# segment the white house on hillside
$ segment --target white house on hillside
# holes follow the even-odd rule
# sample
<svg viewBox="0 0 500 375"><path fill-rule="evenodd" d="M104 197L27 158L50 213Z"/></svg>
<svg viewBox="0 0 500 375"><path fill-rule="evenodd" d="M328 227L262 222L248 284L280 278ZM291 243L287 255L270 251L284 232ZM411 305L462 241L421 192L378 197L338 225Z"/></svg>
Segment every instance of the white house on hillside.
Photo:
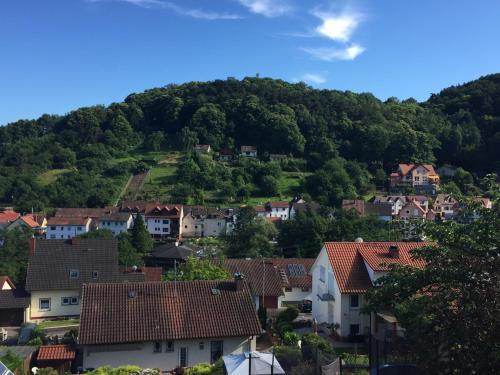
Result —
<svg viewBox="0 0 500 375"><path fill-rule="evenodd" d="M110 212L112 213L107 213L101 216L98 221L98 229L106 229L111 231L114 235L118 235L129 230L133 224L133 219L131 213L127 212Z"/></svg>
<svg viewBox="0 0 500 375"><path fill-rule="evenodd" d="M87 233L91 230L91 225L92 219L89 217L53 217L48 219L47 223L46 238L49 239L68 239Z"/></svg>
<svg viewBox="0 0 500 375"><path fill-rule="evenodd" d="M370 316L361 313L361 309L365 303L364 298L365 293L379 277L383 276L389 269L386 265L394 263L422 267L422 263L413 261L410 257L410 250L428 245L428 243L420 242L363 242L361 238L355 242L326 242L311 268L312 280L312 313L318 324L335 329L340 336L344 337L370 334Z"/></svg>

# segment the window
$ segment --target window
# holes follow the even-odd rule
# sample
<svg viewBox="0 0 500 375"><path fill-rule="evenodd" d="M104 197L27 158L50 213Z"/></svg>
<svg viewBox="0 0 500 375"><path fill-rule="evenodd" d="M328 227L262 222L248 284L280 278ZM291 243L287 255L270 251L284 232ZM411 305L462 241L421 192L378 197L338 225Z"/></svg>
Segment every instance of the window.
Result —
<svg viewBox="0 0 500 375"><path fill-rule="evenodd" d="M92 277L93 279L97 279L99 275L99 272L97 271L92 271Z"/></svg>
<svg viewBox="0 0 500 375"><path fill-rule="evenodd" d="M354 295L350 295L350 307L353 308L359 308L359 295L353 294Z"/></svg>
<svg viewBox="0 0 500 375"><path fill-rule="evenodd" d="M198 227L199 226L195 225L195 229L198 229Z"/></svg>
<svg viewBox="0 0 500 375"><path fill-rule="evenodd" d="M310 290L310 288L306 287L302 287L301 291L304 292L309 292Z"/></svg>
<svg viewBox="0 0 500 375"><path fill-rule="evenodd" d="M51 307L51 299L49 298L40 298L39 301L39 310L42 311L49 311Z"/></svg>
<svg viewBox="0 0 500 375"><path fill-rule="evenodd" d="M160 353L162 350L162 346L161 342L154 342L154 348L153 352L156 353Z"/></svg>
<svg viewBox="0 0 500 375"><path fill-rule="evenodd" d="M70 298L68 297L62 297L61 300L61 305L65 306L66 305L70 305Z"/></svg>
<svg viewBox="0 0 500 375"><path fill-rule="evenodd" d="M285 292L292 292L292 288L290 287L285 287Z"/></svg>
<svg viewBox="0 0 500 375"><path fill-rule="evenodd" d="M182 347L181 349L180 347L179 358L179 363L180 367L187 367L188 365L188 348L186 347Z"/></svg>
<svg viewBox="0 0 500 375"><path fill-rule="evenodd" d="M168 232L168 228L163 228L162 231L164 232Z"/></svg>
<svg viewBox="0 0 500 375"><path fill-rule="evenodd" d="M168 220L163 220L163 224L168 224Z"/></svg>
<svg viewBox="0 0 500 375"><path fill-rule="evenodd" d="M167 341L166 344L166 352L173 352L174 350L174 342L172 341Z"/></svg>
<svg viewBox="0 0 500 375"><path fill-rule="evenodd" d="M204 350L204 342L199 342L199 350Z"/></svg>
<svg viewBox="0 0 500 375"><path fill-rule="evenodd" d="M56 230L56 227L55 226L51 226L50 229L52 230Z"/></svg>
<svg viewBox="0 0 500 375"><path fill-rule="evenodd" d="M359 334L359 324L351 324L350 327L350 335L355 335Z"/></svg>
<svg viewBox="0 0 500 375"><path fill-rule="evenodd" d="M71 279L77 279L79 276L79 271L74 269L73 269L69 271L69 275Z"/></svg>
<svg viewBox="0 0 500 375"><path fill-rule="evenodd" d="M76 228L78 229L76 230L81 231L82 229L82 227L80 226Z"/></svg>
<svg viewBox="0 0 500 375"><path fill-rule="evenodd" d="M211 341L211 353L210 360L211 358L211 363L213 363L219 359L223 354L223 341Z"/></svg>
<svg viewBox="0 0 500 375"><path fill-rule="evenodd" d="M187 224L186 226L185 224L185 228L188 228Z"/></svg>
<svg viewBox="0 0 500 375"><path fill-rule="evenodd" d="M326 271L324 266L320 266L320 281L324 283L325 281L325 273Z"/></svg>
<svg viewBox="0 0 500 375"><path fill-rule="evenodd" d="M79 304L79 300L78 297L71 297L71 302L70 300L71 305L77 305Z"/></svg>
<svg viewBox="0 0 500 375"><path fill-rule="evenodd" d="M64 227L61 227L62 232L64 229Z"/></svg>

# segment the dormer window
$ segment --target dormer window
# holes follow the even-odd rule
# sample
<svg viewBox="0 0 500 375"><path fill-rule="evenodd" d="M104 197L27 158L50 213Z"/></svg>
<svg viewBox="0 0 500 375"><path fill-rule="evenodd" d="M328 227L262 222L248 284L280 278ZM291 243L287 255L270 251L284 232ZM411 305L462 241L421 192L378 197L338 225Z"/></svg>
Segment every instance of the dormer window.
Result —
<svg viewBox="0 0 500 375"><path fill-rule="evenodd" d="M70 279L78 279L79 275L79 271L75 269L71 269L73 270L70 270L69 275Z"/></svg>

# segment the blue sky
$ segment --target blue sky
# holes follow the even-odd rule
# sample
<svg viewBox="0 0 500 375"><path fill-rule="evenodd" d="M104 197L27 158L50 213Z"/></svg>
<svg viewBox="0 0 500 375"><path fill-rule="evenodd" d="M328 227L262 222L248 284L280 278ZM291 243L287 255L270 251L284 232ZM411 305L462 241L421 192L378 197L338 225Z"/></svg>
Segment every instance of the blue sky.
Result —
<svg viewBox="0 0 500 375"><path fill-rule="evenodd" d="M123 100L128 94L167 84L259 75L293 81L304 81L314 87L373 93L382 100L392 95L401 99L412 97L421 100L449 85L462 83L490 73L500 72L500 2L488 0L424 0L412 1L390 0L326 1L304 0L0 0L0 125L22 118L35 118L44 113L63 114L78 107Z"/></svg>

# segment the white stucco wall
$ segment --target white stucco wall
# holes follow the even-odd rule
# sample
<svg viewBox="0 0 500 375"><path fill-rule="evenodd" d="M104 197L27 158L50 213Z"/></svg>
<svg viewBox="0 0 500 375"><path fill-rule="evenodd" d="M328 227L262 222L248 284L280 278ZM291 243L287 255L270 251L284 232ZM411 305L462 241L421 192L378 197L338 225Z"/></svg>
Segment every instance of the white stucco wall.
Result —
<svg viewBox="0 0 500 375"><path fill-rule="evenodd" d="M310 300L312 300L312 289L309 289L309 291L305 292L300 288L296 288L294 287L291 292L286 291L283 287L284 296L279 296L278 299L278 307L282 308L283 307L287 307L286 302L300 302L305 299Z"/></svg>
<svg viewBox="0 0 500 375"><path fill-rule="evenodd" d="M207 236L221 236L225 234L226 232L226 220L225 218L215 219L210 219L208 218L204 220L204 235Z"/></svg>
<svg viewBox="0 0 500 375"><path fill-rule="evenodd" d="M57 317L72 316L80 316L80 296L79 290L49 290L47 291L31 291L30 318L32 320ZM78 297L78 305L62 305L62 297ZM40 298L50 298L50 309L46 310L40 310Z"/></svg>
<svg viewBox="0 0 500 375"><path fill-rule="evenodd" d="M255 350L256 346L256 342L255 338L251 340L247 337L224 338L184 340L174 341L173 351L169 352L166 351L166 343L162 341L162 352L154 353L154 342L148 342L133 344L117 345L95 346L83 346L83 368L96 368L104 366L118 367L124 365L136 365L143 368L158 368L164 371L172 369L180 365L180 348L184 347L188 349L188 366L192 366L199 363L210 362L211 351L210 346L210 341L223 341L223 355L234 354L239 354L249 350L251 345L251 350ZM199 348L202 341L204 348Z"/></svg>
<svg viewBox="0 0 500 375"><path fill-rule="evenodd" d="M90 219L87 225L51 225L47 226L46 237L48 239L69 239L79 235L81 235L90 231L90 223L91 223Z"/></svg>
<svg viewBox="0 0 500 375"><path fill-rule="evenodd" d="M132 220L132 216L130 216L128 220L126 222L124 221L113 221L105 220L99 221L98 229L106 229L110 230L113 234L114 235L118 235L129 230L131 227L133 222Z"/></svg>
<svg viewBox="0 0 500 375"><path fill-rule="evenodd" d="M171 230L171 220L160 217L146 217L144 220L146 228L147 228L149 233L153 235L161 235L165 236L170 234Z"/></svg>

